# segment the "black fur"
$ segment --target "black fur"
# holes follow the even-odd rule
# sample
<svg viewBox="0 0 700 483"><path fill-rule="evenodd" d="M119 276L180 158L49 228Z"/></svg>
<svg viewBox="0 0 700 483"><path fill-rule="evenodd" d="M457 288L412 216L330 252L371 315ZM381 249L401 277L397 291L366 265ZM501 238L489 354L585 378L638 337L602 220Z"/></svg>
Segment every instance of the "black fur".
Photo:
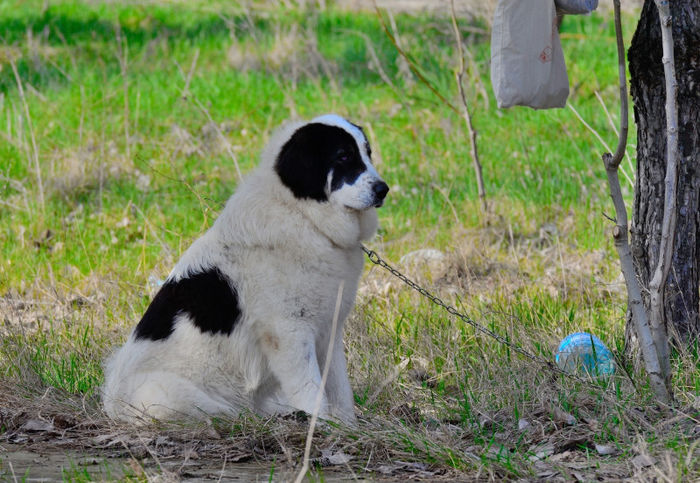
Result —
<svg viewBox="0 0 700 483"><path fill-rule="evenodd" d="M351 124L359 130L360 130L365 139L366 140L367 138L366 134L363 128L360 126L353 123L349 123ZM368 142L366 141L364 147L369 158L370 157L371 159L371 149Z"/></svg>
<svg viewBox="0 0 700 483"><path fill-rule="evenodd" d="M281 149L275 164L275 169L281 180L293 193L296 198L320 201L328 201L325 188L329 172L333 170L331 190L336 190L344 184L352 184L365 169L355 138L342 128L319 123L312 123L299 128Z"/></svg>
<svg viewBox="0 0 700 483"><path fill-rule="evenodd" d="M165 340L174 331L174 319L178 314L187 313L201 332L215 334L219 333L229 335L232 331L241 314L237 293L227 277L216 268L211 268L204 271L191 274L177 281L167 281L155 296L135 330L135 339Z"/></svg>

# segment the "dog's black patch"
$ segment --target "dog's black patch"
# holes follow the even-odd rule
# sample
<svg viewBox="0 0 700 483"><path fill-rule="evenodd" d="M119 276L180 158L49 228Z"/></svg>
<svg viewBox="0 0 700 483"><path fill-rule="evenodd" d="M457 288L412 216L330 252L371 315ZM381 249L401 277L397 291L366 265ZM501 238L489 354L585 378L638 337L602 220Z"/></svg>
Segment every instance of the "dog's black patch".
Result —
<svg viewBox="0 0 700 483"><path fill-rule="evenodd" d="M365 139L365 140L367 140L367 136L363 128L360 126L353 123L349 123L351 124L355 127L361 132ZM371 159L371 149L368 142L366 141L365 141L364 146L364 150L365 148L367 154Z"/></svg>
<svg viewBox="0 0 700 483"><path fill-rule="evenodd" d="M283 146L276 160L275 169L281 180L293 193L296 198L328 201L325 189L329 172L333 169L333 176L331 182L331 190L336 190L344 184L352 184L366 168L355 140L351 134L339 127L318 123L312 123L299 128Z"/></svg>
<svg viewBox="0 0 700 483"><path fill-rule="evenodd" d="M228 279L218 268L211 268L187 276L177 281L167 281L155 296L135 330L135 339L165 340L174 331L174 319L178 314L187 313L201 332L215 334L219 333L230 335L241 314L237 292Z"/></svg>

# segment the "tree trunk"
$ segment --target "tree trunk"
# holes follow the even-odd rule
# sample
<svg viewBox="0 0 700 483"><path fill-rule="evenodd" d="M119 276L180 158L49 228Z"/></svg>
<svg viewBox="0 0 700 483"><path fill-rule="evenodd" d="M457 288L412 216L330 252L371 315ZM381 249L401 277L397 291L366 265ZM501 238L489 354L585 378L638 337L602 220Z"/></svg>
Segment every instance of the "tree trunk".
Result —
<svg viewBox="0 0 700 483"><path fill-rule="evenodd" d="M699 278L700 230L700 0L675 0L670 2L678 89L679 148L680 153L677 192L677 222L672 263L665 291L665 320L670 334L675 332L686 342L694 340L700 333L700 282ZM666 160L666 135L665 90L659 15L653 0L646 0L628 54L635 121L637 125L637 170L631 240L637 274L643 287L647 287L658 260L664 197L664 183Z"/></svg>

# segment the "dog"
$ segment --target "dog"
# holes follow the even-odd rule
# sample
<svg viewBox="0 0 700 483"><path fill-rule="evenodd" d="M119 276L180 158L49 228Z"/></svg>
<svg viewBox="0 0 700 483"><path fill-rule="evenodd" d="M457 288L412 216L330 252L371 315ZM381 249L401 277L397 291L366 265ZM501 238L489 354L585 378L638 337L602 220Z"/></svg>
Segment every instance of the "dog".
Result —
<svg viewBox="0 0 700 483"><path fill-rule="evenodd" d="M205 419L213 415L235 416L245 409L263 415L283 414L298 410L314 413L326 357L330 353L330 363L325 388L320 400L319 417L355 424L354 399L348 376L342 338L344 322L352 309L363 266L361 242L375 235L378 223L376 209L382 205L389 188L372 165L370 145L362 128L337 115L327 114L305 122L289 122L277 130L262 153L260 163L240 184L210 229L187 249L164 282L125 344L106 360L102 396L105 413L112 419L136 423L187 418ZM338 312L332 352L328 350L336 308Z"/></svg>

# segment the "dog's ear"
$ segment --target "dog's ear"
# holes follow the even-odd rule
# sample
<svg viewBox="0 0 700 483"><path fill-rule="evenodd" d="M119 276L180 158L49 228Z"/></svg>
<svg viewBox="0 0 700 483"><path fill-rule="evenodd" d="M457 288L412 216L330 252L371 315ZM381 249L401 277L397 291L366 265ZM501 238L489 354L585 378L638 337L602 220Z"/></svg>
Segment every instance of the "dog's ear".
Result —
<svg viewBox="0 0 700 483"><path fill-rule="evenodd" d="M330 167L327 150L329 130L329 126L318 123L311 123L297 129L287 142L283 145L276 159L275 170L280 178L281 182L291 190L296 198L311 199L318 201L328 201L325 187Z"/></svg>

